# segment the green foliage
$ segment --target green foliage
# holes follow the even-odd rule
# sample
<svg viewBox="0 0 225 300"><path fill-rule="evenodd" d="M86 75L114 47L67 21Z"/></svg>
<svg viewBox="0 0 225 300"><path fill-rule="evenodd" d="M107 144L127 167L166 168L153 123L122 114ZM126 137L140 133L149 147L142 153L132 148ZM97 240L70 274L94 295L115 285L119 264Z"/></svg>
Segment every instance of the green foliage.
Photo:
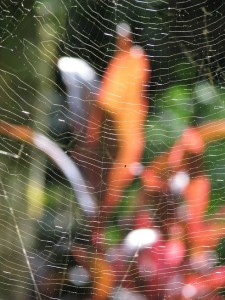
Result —
<svg viewBox="0 0 225 300"><path fill-rule="evenodd" d="M207 81L201 81L196 83L194 87L195 109L195 118L197 123L200 123L209 121L217 119L221 119L225 117L225 99L224 92L223 88L220 88L215 85L213 85Z"/></svg>
<svg viewBox="0 0 225 300"><path fill-rule="evenodd" d="M211 190L209 210L209 214L213 214L218 208L225 204L225 184L224 186L225 179L224 175L225 165L225 140L211 144L208 145L205 152L204 159L205 169L210 179L211 183Z"/></svg>
<svg viewBox="0 0 225 300"><path fill-rule="evenodd" d="M154 116L150 116L148 120L147 121L145 128L146 132L146 145L144 153L143 162L148 164L152 159L161 153L167 150L169 146L171 146L177 135L179 135L173 126L171 122L167 121L171 121L170 116L168 119L164 113L160 115Z"/></svg>
<svg viewBox="0 0 225 300"><path fill-rule="evenodd" d="M110 247L114 245L118 245L122 238L122 232L120 227L116 225L111 225L113 226L108 226L104 231L104 235L105 241L107 246Z"/></svg>

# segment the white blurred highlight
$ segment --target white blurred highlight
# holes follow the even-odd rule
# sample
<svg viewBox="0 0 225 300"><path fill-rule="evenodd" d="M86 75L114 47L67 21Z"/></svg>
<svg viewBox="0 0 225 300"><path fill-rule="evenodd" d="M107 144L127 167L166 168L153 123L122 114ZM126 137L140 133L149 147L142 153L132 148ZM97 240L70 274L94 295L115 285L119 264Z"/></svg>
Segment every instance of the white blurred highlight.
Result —
<svg viewBox="0 0 225 300"><path fill-rule="evenodd" d="M96 75L94 69L91 67L90 67L88 63L78 58L66 57L61 57L58 61L58 67L63 74L64 77L65 75L65 73L77 73L82 79L86 81L90 81L94 80Z"/></svg>
<svg viewBox="0 0 225 300"><path fill-rule="evenodd" d="M119 36L124 37L128 37L131 33L131 28L127 23L123 22L122 22L118 24L116 28L116 31Z"/></svg>
<svg viewBox="0 0 225 300"><path fill-rule="evenodd" d="M181 194L186 187L189 183L190 182L190 178L188 174L186 172L182 171L181 171L179 172L178 172L173 176L169 179L169 185L172 192L176 194Z"/></svg>
<svg viewBox="0 0 225 300"><path fill-rule="evenodd" d="M78 266L71 268L68 273L68 278L70 281L72 283L77 286L83 286L87 284L91 281L91 277L89 272L84 268L81 266Z"/></svg>
<svg viewBox="0 0 225 300"><path fill-rule="evenodd" d="M191 299L196 296L197 292L197 290L193 285L189 284L187 285L185 285L182 290L182 296L186 299Z"/></svg>
<svg viewBox="0 0 225 300"><path fill-rule="evenodd" d="M129 169L130 173L134 176L140 176L142 173L144 169L144 167L141 163L137 162L135 162L129 165Z"/></svg>
<svg viewBox="0 0 225 300"><path fill-rule="evenodd" d="M157 230L153 229L142 228L144 229L139 229L131 231L125 238L123 244L124 250L127 256L128 255L133 255L137 253L141 249L153 246L158 240L159 242L160 234Z"/></svg>
<svg viewBox="0 0 225 300"><path fill-rule="evenodd" d="M80 171L73 161L63 151L58 145L48 138L42 134L38 133L34 133L33 138L33 142L36 147L48 155L56 164L61 170L72 186L77 198L79 204L82 209L86 214L91 215L95 214L97 210L97 206L94 198L90 192L89 192L85 182L82 176Z"/></svg>
<svg viewBox="0 0 225 300"><path fill-rule="evenodd" d="M147 300L147 298L139 292L130 290L125 288L118 288L118 290L114 291L112 298L109 299L116 300Z"/></svg>

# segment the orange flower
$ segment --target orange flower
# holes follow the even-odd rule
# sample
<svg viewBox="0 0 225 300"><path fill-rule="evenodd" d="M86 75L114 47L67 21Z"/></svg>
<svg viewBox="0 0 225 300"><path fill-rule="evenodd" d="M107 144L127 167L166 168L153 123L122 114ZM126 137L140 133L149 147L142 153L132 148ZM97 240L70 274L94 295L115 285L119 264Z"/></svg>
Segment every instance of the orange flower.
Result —
<svg viewBox="0 0 225 300"><path fill-rule="evenodd" d="M169 161L170 166L173 170L177 170L180 168L184 168L186 155L190 154L191 155L200 155L203 153L205 145L201 135L200 134L197 128L189 127L182 133L182 135L174 145L171 150L169 154L168 163Z"/></svg>
<svg viewBox="0 0 225 300"><path fill-rule="evenodd" d="M141 176L142 180L142 184L144 185L145 190L149 191L150 192L161 192L163 187L164 187L164 180L160 177L162 176L158 175L156 171L152 170L152 168L146 168L142 174Z"/></svg>
<svg viewBox="0 0 225 300"><path fill-rule="evenodd" d="M95 253L75 243L72 248L72 254L78 263L89 271L92 278L93 285L92 294L92 300L104 300L108 299L109 294L111 293L115 282L114 277L112 265L107 261L102 253Z"/></svg>
<svg viewBox="0 0 225 300"><path fill-rule="evenodd" d="M198 176L190 181L190 182L183 192L183 196L187 206L187 209L189 222L193 222L195 224L202 221L206 210L208 206L210 195L210 182L208 178L206 176L202 175L203 176Z"/></svg>
<svg viewBox="0 0 225 300"><path fill-rule="evenodd" d="M107 191L103 205L108 206L115 206L119 199L123 189L130 183L136 171L138 174L138 163L141 159L144 146L144 132L143 128L147 112L148 105L144 95L144 86L147 82L149 78L149 60L141 47L136 46L132 46L130 34L118 37L117 45L120 47L110 62L104 74L99 93L98 102L101 107L110 114L115 128L118 147L117 155L113 165L109 172L107 183Z"/></svg>

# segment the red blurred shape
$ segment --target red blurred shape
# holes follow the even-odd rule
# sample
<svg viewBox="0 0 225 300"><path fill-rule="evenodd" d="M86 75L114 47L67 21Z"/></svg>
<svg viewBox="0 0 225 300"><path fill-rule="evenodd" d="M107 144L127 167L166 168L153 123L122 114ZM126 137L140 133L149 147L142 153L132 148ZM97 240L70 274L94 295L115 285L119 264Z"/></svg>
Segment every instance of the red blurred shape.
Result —
<svg viewBox="0 0 225 300"><path fill-rule="evenodd" d="M142 211L138 211L135 215L134 222L134 229L149 228L151 228L153 224L153 222L150 217L148 211L144 210L140 210Z"/></svg>
<svg viewBox="0 0 225 300"><path fill-rule="evenodd" d="M186 252L186 248L185 243L181 240L168 240L170 241L166 242L165 249L165 259L168 265L172 266L173 267L178 267L182 262L185 256Z"/></svg>

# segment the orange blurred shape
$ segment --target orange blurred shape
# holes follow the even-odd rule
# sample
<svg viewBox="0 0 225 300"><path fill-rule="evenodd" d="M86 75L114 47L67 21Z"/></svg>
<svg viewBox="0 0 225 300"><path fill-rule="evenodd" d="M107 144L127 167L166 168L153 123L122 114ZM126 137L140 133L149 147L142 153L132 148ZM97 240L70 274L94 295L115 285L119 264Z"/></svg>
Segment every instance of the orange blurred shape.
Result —
<svg viewBox="0 0 225 300"><path fill-rule="evenodd" d="M144 86L147 82L149 78L150 63L143 49L138 46L132 46L131 34L127 31L125 35L118 36L117 43L118 49L108 66L103 77L98 98L98 102L101 107L110 114L115 128L118 147L117 154L112 168L109 173L107 182L108 186L105 198L102 205L109 206L115 206L119 199L123 189L130 183L134 176L131 165L139 163L141 159L145 141L144 134L144 124L147 113L148 104L144 96ZM125 26L120 32L124 33L127 27Z"/></svg>
<svg viewBox="0 0 225 300"><path fill-rule="evenodd" d="M206 175L201 175L192 179L183 192L183 196L187 206L188 217L189 221L193 220L193 222L197 222L202 221L205 212L208 206L210 195L210 182Z"/></svg>
<svg viewBox="0 0 225 300"><path fill-rule="evenodd" d="M16 125L1 121L0 122L0 134L4 135L9 136L15 139L25 141L23 142L33 143L33 135L32 130L28 127L21 125Z"/></svg>
<svg viewBox="0 0 225 300"><path fill-rule="evenodd" d="M215 223L210 222L209 225L207 221L204 222L206 223L202 223L202 227L197 230L193 233L192 234L191 238L192 242L195 246L196 247L192 250L195 252L200 250L198 249L203 249L207 248L208 250L213 249L215 249L219 242L224 236L225 238L225 225L222 223Z"/></svg>
<svg viewBox="0 0 225 300"><path fill-rule="evenodd" d="M173 169L178 169L183 166L184 168L184 163L183 159L185 158L185 154L188 153L196 155L198 154L202 154L204 150L204 143L197 129L192 127L193 128L188 128L184 131L182 135L175 144L170 151L168 160L169 164L172 168Z"/></svg>
<svg viewBox="0 0 225 300"><path fill-rule="evenodd" d="M147 81L149 77L149 69L150 67L148 58L142 48L137 46L133 46L127 51L118 51L110 62L105 72L101 86L98 99L100 104L104 109L113 114L113 118L118 121L125 120L123 119L129 120L129 115L124 115L124 113L132 113L132 117L136 113L138 115L145 112L147 108L147 104L143 98L143 86Z"/></svg>
<svg viewBox="0 0 225 300"><path fill-rule="evenodd" d="M168 160L169 165L173 170L180 169L178 168L182 167L183 162L182 161L184 157L185 150L182 143L181 143L179 139L174 145L169 153Z"/></svg>
<svg viewBox="0 0 225 300"><path fill-rule="evenodd" d="M92 279L93 285L92 296L92 300L107 300L113 288L115 281L115 277L113 273L113 269L110 263L106 259L103 254L98 252L94 253L88 249L78 245L79 244L74 244L72 248L72 254L79 265L83 266L85 268L90 272Z"/></svg>
<svg viewBox="0 0 225 300"><path fill-rule="evenodd" d="M186 151L193 154L202 154L205 146L201 136L196 128L190 127L191 128L187 128L183 133L181 139L181 141Z"/></svg>
<svg viewBox="0 0 225 300"><path fill-rule="evenodd" d="M114 284L115 279L114 276L112 267L108 261L100 254L95 254L94 258L93 258L90 266L90 270L93 280L93 284L92 299L95 300L104 300L108 299L109 296L112 291Z"/></svg>
<svg viewBox="0 0 225 300"><path fill-rule="evenodd" d="M203 236L206 231L206 226L204 220L204 216L207 209L210 197L210 182L208 178L204 175L200 175L192 179L188 185L183 192L183 197L186 204L187 210L187 230L189 238L193 252L197 252L201 250L204 245L205 241L203 240Z"/></svg>
<svg viewBox="0 0 225 300"><path fill-rule="evenodd" d="M150 168L146 168L142 174L141 177L143 185L145 189L146 190L152 192L157 192L161 191L163 186L163 182L161 178L155 171Z"/></svg>

